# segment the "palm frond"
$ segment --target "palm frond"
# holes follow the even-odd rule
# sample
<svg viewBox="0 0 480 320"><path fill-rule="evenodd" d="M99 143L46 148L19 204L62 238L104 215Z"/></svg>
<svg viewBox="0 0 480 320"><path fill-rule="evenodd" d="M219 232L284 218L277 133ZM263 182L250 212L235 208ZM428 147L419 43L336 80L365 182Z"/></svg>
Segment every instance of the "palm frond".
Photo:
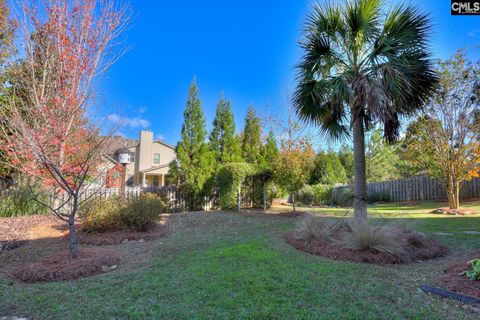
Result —
<svg viewBox="0 0 480 320"><path fill-rule="evenodd" d="M341 78L337 77L318 81L313 80L304 82L298 86L293 98L293 103L299 116L302 121L319 126L322 133L334 139L342 139L349 133L348 118L348 113L345 102L351 98L351 94L348 87Z"/></svg>
<svg viewBox="0 0 480 320"><path fill-rule="evenodd" d="M428 49L428 35L431 25L428 17L412 6L396 6L381 22L381 0L351 0L343 7L333 4L322 5L316 4L308 20L302 45L305 53L297 67L298 73L294 104L302 119L320 126L321 130L333 137L343 137L349 130L348 121L357 116L362 117L367 128L374 123L382 122L386 139L391 141L397 137L401 117L412 114L426 103L434 91L438 81Z"/></svg>

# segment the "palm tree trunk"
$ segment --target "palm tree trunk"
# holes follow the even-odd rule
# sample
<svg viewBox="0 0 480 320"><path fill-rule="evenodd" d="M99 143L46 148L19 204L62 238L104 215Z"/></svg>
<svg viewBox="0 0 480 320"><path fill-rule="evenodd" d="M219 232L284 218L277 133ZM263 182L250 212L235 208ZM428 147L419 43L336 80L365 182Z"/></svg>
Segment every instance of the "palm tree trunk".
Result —
<svg viewBox="0 0 480 320"><path fill-rule="evenodd" d="M365 136L362 116L356 116L353 123L353 134L354 156L354 218L357 220L367 220L367 202L366 204L367 190L365 168Z"/></svg>

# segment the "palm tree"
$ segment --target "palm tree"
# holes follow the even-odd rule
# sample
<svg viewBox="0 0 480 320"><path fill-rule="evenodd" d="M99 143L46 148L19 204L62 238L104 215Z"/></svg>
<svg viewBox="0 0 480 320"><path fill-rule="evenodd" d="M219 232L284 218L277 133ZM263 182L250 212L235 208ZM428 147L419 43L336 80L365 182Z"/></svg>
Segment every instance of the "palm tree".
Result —
<svg viewBox="0 0 480 320"><path fill-rule="evenodd" d="M353 130L354 160L354 218L367 220L364 133L373 125L382 124L385 140L392 142L398 137L401 117L411 115L426 103L434 90L437 80L427 46L427 38L431 25L428 16L421 13L413 6L397 6L388 13L382 13L382 0L355 0L346 2L344 6L333 3L322 6L316 3L306 25L304 40L301 45L305 53L298 67L298 82L294 97L294 105L302 120L319 126L322 133L336 140L348 137Z"/></svg>

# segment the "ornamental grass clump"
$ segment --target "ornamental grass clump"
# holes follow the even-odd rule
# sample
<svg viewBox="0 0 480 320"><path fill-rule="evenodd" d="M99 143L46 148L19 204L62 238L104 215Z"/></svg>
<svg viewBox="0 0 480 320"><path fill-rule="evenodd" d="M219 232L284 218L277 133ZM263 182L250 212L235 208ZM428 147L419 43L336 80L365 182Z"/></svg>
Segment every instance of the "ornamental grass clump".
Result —
<svg viewBox="0 0 480 320"><path fill-rule="evenodd" d="M372 219L368 221L359 221L355 219L329 218L307 214L297 227L296 231L287 238L288 242L298 249L313 254L327 257L337 260L346 260L365 263L390 264L401 264L427 260L442 256L447 253L447 248L439 243L429 238L424 234L416 231L413 226L403 221L387 222L387 220Z"/></svg>
<svg viewBox="0 0 480 320"><path fill-rule="evenodd" d="M311 214L307 214L298 225L296 234L298 239L307 240L317 239L321 239L329 241L333 239L333 236L335 232L342 228L343 224L342 222L333 220L334 219L328 219Z"/></svg>
<svg viewBox="0 0 480 320"><path fill-rule="evenodd" d="M404 233L394 226L390 225L383 225L365 222L354 221L355 223L349 222L350 232L346 232L341 245L346 248L358 251L370 251L387 253L398 256L404 254L406 245L406 239L403 237Z"/></svg>

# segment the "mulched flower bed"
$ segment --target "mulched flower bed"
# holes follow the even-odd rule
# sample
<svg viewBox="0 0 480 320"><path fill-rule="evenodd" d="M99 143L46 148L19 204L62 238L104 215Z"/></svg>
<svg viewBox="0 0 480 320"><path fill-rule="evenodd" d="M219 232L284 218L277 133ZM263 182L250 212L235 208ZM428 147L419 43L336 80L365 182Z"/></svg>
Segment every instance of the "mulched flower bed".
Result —
<svg viewBox="0 0 480 320"><path fill-rule="evenodd" d="M406 264L435 258L443 256L447 253L447 248L433 240L428 239L424 239L421 244L413 242L408 244L404 254L398 255L393 255L385 252L367 251L359 251L350 249L343 247L336 241L329 241L321 239L316 239L308 240L298 239L294 234L287 236L287 242L297 249L311 254L325 257L336 260L349 261L362 263L381 264ZM338 240L342 238L342 233L340 232L332 237Z"/></svg>
<svg viewBox="0 0 480 320"><path fill-rule="evenodd" d="M73 280L115 270L121 260L120 255L114 251L101 248L80 248L78 254L78 258L74 259L70 259L69 255L69 251L65 251L53 254L42 258L37 261L24 265L12 272L12 276L21 281L30 283L35 282L43 282Z"/></svg>
<svg viewBox="0 0 480 320"><path fill-rule="evenodd" d="M89 232L83 232L80 227L76 234L77 238L80 244L97 245L110 245L119 244L123 242L132 241L147 241L165 237L167 233L166 228L160 225L161 226L156 226L150 230L146 231L118 231L101 233ZM68 231L63 234L64 238L68 240L69 233Z"/></svg>
<svg viewBox="0 0 480 320"><path fill-rule="evenodd" d="M51 224L58 223L58 219L56 219L53 215L47 214L49 215L43 215L27 216L4 218L0 218L0 241L27 240L31 238L31 232L32 228L42 225L46 225Z"/></svg>
<svg viewBox="0 0 480 320"><path fill-rule="evenodd" d="M294 218L305 215L304 214L304 213L296 211L295 212L292 211L288 212L282 212L275 215L277 216L293 218Z"/></svg>
<svg viewBox="0 0 480 320"><path fill-rule="evenodd" d="M37 215L35 216L27 216L4 218L0 218L0 253L18 248L24 245L33 238L33 229L41 226L54 224L59 222L51 215Z"/></svg>
<svg viewBox="0 0 480 320"><path fill-rule="evenodd" d="M476 280L471 280L465 275L460 275L463 271L471 269L467 262L472 259L480 257L480 249L476 254L469 259L452 265L440 279L440 281L448 290L452 291L466 295L475 297L480 299L480 281Z"/></svg>
<svg viewBox="0 0 480 320"><path fill-rule="evenodd" d="M449 207L446 207L442 208L438 208L432 211L433 214L437 214L456 215L472 215L477 213L474 210L465 208L453 209L447 208Z"/></svg>
<svg viewBox="0 0 480 320"><path fill-rule="evenodd" d="M11 250L18 248L26 244L28 242L24 240L10 240L8 241L0 241L0 252L4 251Z"/></svg>

